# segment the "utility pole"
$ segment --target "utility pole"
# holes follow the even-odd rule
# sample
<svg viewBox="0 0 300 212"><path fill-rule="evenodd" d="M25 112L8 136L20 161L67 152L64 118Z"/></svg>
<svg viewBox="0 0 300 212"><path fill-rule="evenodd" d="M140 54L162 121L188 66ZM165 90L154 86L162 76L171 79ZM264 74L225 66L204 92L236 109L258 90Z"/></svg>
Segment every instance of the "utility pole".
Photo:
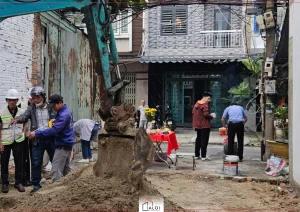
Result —
<svg viewBox="0 0 300 212"><path fill-rule="evenodd" d="M261 102L264 104L261 104L263 125L263 135L265 147L265 150L264 159L268 159L269 158L271 154L270 149L266 141L267 140L272 140L274 136L273 123L273 119L271 115L265 112L267 111L265 107L266 104L271 103L272 103L268 95L262 95L261 98ZM274 58L276 42L276 32L275 34L276 26L276 18L274 19L275 25L275 27L270 28L266 28L266 44L265 55L265 59L270 58ZM267 0L266 3L266 8L265 13L268 12L272 12L273 16L275 9L274 0ZM264 91L266 80L265 70L262 75L262 85L263 91L261 92L265 93L265 89ZM264 70L265 66L263 66Z"/></svg>

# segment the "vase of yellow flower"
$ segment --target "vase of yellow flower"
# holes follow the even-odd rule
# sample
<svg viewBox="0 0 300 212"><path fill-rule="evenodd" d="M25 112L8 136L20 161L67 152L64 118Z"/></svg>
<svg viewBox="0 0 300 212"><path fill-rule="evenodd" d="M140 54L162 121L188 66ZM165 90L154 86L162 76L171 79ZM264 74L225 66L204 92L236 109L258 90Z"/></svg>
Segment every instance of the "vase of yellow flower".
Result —
<svg viewBox="0 0 300 212"><path fill-rule="evenodd" d="M145 108L144 111L145 109L145 114L147 118L147 123L148 121L147 127L148 129L152 129L155 122L154 123L155 117L155 115L157 110L154 108Z"/></svg>
<svg viewBox="0 0 300 212"><path fill-rule="evenodd" d="M147 118L147 121L150 122L154 121L155 119L155 115L157 110L154 108L145 108L144 111L145 109L145 114Z"/></svg>

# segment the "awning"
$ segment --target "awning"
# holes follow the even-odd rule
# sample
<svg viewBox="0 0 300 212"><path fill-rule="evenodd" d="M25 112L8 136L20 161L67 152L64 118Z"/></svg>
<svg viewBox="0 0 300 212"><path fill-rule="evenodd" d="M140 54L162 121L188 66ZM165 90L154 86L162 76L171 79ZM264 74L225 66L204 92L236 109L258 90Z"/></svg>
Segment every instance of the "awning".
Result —
<svg viewBox="0 0 300 212"><path fill-rule="evenodd" d="M244 59L247 58L246 55L241 55L240 57L234 58L226 58L228 59L220 58L216 58L218 57L212 58L207 58L209 59L201 58L177 58L159 57L141 57L141 63L204 63L219 64L237 62L241 62L243 58Z"/></svg>

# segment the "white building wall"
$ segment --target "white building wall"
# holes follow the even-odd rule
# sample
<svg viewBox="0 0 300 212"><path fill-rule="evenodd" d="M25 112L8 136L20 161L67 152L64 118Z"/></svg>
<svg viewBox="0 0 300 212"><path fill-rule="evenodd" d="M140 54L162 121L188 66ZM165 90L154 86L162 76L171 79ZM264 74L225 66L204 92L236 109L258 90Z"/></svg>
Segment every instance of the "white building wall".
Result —
<svg viewBox="0 0 300 212"><path fill-rule="evenodd" d="M0 23L0 78L1 76L0 85L0 108L2 108L6 105L5 98L7 91L12 88L16 89L19 93L19 102L21 101L21 97L23 97L26 104L28 97L28 89L32 86L30 81L31 77L32 63L32 43L34 35L33 26L33 15L25 15L27 16L22 16L10 18L6 19Z"/></svg>
<svg viewBox="0 0 300 212"><path fill-rule="evenodd" d="M300 185L300 168L299 164L300 159L300 155L298 152L300 148L300 140L299 138L300 126L299 122L300 118L300 112L299 108L300 102L300 92L299 94L300 86L300 73L299 69L300 65L300 50L299 52L300 44L300 9L300 5L290 2L290 10L289 45L289 127L290 125L289 132L290 163L291 177L293 182Z"/></svg>
<svg viewBox="0 0 300 212"><path fill-rule="evenodd" d="M259 30L256 25L256 18L253 14L250 18L251 22L251 28L250 32L246 33L248 34L246 35L251 37L250 42L251 42L249 46L251 47L251 52L254 53L263 53L265 48L265 42L262 38L261 33L260 35ZM264 31L263 33L265 34Z"/></svg>

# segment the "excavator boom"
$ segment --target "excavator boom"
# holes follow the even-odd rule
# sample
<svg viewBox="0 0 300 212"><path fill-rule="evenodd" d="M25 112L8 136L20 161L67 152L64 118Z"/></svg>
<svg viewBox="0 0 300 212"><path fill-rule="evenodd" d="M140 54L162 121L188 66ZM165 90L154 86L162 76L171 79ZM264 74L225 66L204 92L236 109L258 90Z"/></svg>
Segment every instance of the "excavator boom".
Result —
<svg viewBox="0 0 300 212"><path fill-rule="evenodd" d="M138 132L134 126L135 121L134 117L135 109L134 105L123 103L123 89L129 82L121 78L118 66L119 60L112 26L112 22L117 15L118 11L118 0L65 0L61 1L55 0L1 0L0 5L0 22L9 17L29 14L33 13L74 8L81 9L85 16L85 21L87 29L93 63L94 71L101 77L100 88L96 88L100 95L100 108L99 112L100 116L105 123L103 135L107 136L99 140L99 155L115 154L118 150L120 155L132 155L121 162L130 168L125 170L129 173L125 178L139 181L146 170L151 164L153 153L153 144L149 137L142 128ZM95 173L99 175L99 173L114 175L118 175L120 161L109 162L105 165L102 161L98 161L95 166L96 170ZM116 150L116 140L126 137L128 144L132 143L128 148ZM112 79L111 63L115 70L115 76L113 82Z"/></svg>
<svg viewBox="0 0 300 212"><path fill-rule="evenodd" d="M0 21L2 21L6 18L11 17L39 12L43 12L47 11L78 8L82 10L85 16L85 20L88 33L92 57L94 65L94 71L101 77L100 88L98 88L98 92L100 92L100 109L99 113L101 118L106 122L105 128L108 133L132 135L132 129L134 125L134 120L133 116L136 109L131 105L124 104L123 99L122 90L129 82L122 79L118 67L119 60L112 25L113 18L115 18L118 11L114 8L115 14L111 14L112 7L116 7L118 2L115 0L66 0L62 1L54 0L2 0L0 3ZM116 68L116 76L114 82L112 80L110 63Z"/></svg>

